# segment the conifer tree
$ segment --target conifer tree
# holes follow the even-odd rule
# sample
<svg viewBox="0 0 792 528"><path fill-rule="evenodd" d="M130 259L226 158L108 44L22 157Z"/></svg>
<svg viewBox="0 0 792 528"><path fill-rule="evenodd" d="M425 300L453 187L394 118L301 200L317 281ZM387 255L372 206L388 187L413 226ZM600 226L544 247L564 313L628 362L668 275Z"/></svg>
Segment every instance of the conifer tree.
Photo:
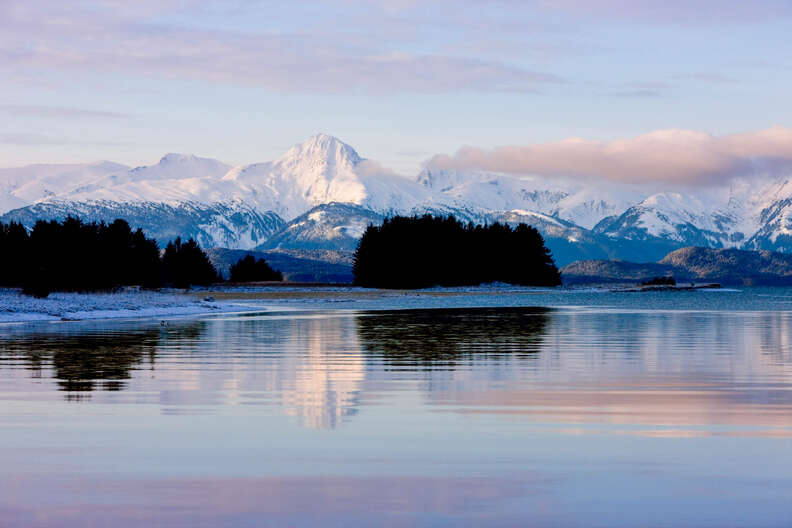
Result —
<svg viewBox="0 0 792 528"><path fill-rule="evenodd" d="M169 242L164 253L162 263L166 283L178 288L188 288L193 285L205 286L219 280L217 271L206 254L191 237L187 242L182 242L181 237L177 237L174 241Z"/></svg>
<svg viewBox="0 0 792 528"><path fill-rule="evenodd" d="M249 254L241 258L230 268L230 281L235 282L282 281L283 277L281 272L272 269L265 259L257 259L252 255Z"/></svg>

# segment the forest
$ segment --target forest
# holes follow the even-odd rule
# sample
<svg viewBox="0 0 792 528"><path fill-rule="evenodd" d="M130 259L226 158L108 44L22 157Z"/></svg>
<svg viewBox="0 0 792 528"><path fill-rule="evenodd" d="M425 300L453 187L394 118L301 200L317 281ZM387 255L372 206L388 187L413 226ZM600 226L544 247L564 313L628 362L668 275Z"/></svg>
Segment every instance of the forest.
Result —
<svg viewBox="0 0 792 528"><path fill-rule="evenodd" d="M205 253L193 239L182 241L180 237L171 241L162 252L154 239L148 238L141 229L133 230L125 220L118 219L109 224L83 221L70 217L62 221L37 221L30 232L20 223L0 224L0 286L22 288L24 293L45 298L51 291L73 291L80 292L108 290L123 286L139 286L144 288L205 286L223 280ZM264 268L259 263L249 275L253 277ZM275 272L266 266L271 276Z"/></svg>
<svg viewBox="0 0 792 528"><path fill-rule="evenodd" d="M463 223L452 216L444 217L426 215L411 217L397 216L386 220L381 226L370 225L364 233L355 252L353 270L355 284L360 286L395 289L410 289L437 286L468 286L494 282L535 286L555 286L561 283L560 274L540 233L532 227L522 223L515 227L499 223L484 226Z"/></svg>

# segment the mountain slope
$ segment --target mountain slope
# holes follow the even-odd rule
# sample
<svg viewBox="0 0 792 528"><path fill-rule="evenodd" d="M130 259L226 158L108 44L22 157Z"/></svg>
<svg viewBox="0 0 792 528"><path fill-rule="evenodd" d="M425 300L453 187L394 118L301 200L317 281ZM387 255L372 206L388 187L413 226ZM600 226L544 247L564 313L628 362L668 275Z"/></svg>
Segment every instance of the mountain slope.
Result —
<svg viewBox="0 0 792 528"><path fill-rule="evenodd" d="M272 212L261 213L243 202L204 204L197 202L182 202L174 205L155 202L136 202L122 203L110 201L70 202L44 202L14 210L0 217L1 222L17 221L30 228L39 220L62 220L69 216L76 216L86 221L110 222L117 218L123 218L135 228L142 228L148 236L155 238L161 247L178 236L184 238L194 238L202 247L236 247L249 248L254 247L279 230L285 222Z"/></svg>
<svg viewBox="0 0 792 528"><path fill-rule="evenodd" d="M653 263L640 263L618 260L581 260L569 264L561 268L563 283L568 285L590 283L609 283L640 282L648 280L654 277L664 277L671 274L679 282L692 280L694 276L683 268L669 264Z"/></svg>
<svg viewBox="0 0 792 528"><path fill-rule="evenodd" d="M31 165L26 167L0 169L0 214L4 213L11 209L28 205L38 200L53 198L83 185L88 185L110 174L129 170L126 166L106 161L92 164Z"/></svg>
<svg viewBox="0 0 792 528"><path fill-rule="evenodd" d="M574 262L560 269L565 284L620 282L638 282L657 276L671 275L679 282L697 281L702 282L715 282L728 285L753 286L764 285L792 285L792 256L770 251L750 251L734 249L718 249L698 247L686 247L671 252L656 263L642 263L608 260L591 260Z"/></svg>
<svg viewBox="0 0 792 528"><path fill-rule="evenodd" d="M792 256L770 251L750 251L734 249L716 249L696 247L686 247L668 254L660 263L682 268L698 277L729 284L764 285L792 284Z"/></svg>
<svg viewBox="0 0 792 528"><path fill-rule="evenodd" d="M333 203L323 204L316 207L286 224L265 242L256 248L257 250L274 249L297 249L304 250L324 249L354 251L361 236L369 224L381 224L385 217L368 209L352 204Z"/></svg>

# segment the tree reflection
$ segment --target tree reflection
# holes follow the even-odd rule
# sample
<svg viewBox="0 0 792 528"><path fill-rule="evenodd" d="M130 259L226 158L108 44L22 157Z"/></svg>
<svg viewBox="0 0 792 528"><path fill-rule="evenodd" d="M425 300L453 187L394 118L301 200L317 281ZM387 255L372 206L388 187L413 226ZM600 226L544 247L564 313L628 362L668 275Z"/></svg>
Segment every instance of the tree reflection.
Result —
<svg viewBox="0 0 792 528"><path fill-rule="evenodd" d="M393 367L445 367L453 369L460 359L466 357L485 358L495 360L508 356L533 355L540 351L551 310L542 308L463 308L438 310L409 310L366 314L358 318L358 331L362 347L369 354L382 355L387 364Z"/></svg>
<svg viewBox="0 0 792 528"><path fill-rule="evenodd" d="M152 329L119 332L74 334L62 334L58 333L25 335L0 343L3 359L7 361L11 359L22 360L33 377L42 377L42 370L50 368L59 390L67 392L66 399L77 401L87 399L91 391L121 391L130 378L132 370L140 368L145 361L153 367L161 331Z"/></svg>

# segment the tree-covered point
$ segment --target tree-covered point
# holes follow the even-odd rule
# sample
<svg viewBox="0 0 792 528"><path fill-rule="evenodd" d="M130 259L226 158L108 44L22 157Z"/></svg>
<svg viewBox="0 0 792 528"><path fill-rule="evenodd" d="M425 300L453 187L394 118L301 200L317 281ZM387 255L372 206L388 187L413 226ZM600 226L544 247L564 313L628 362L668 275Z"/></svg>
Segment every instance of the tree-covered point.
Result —
<svg viewBox="0 0 792 528"><path fill-rule="evenodd" d="M253 282L276 281L282 281L283 277L281 272L272 269L265 259L257 259L252 255L248 254L240 259L230 267L230 282Z"/></svg>
<svg viewBox="0 0 792 528"><path fill-rule="evenodd" d="M555 286L561 283L559 272L539 232L531 226L520 224L515 228L498 223L487 226L464 224L452 217L437 217L426 215L419 217L395 217L387 220L380 226L370 225L363 235L355 253L353 271L355 284L360 286L399 289L421 288L435 286L452 286L475 285L492 282L501 282L520 285Z"/></svg>
<svg viewBox="0 0 792 528"><path fill-rule="evenodd" d="M170 244L162 258L156 241L146 237L142 229L132 230L126 221L119 219L111 223L89 223L70 217L63 221L38 221L29 233L20 223L0 224L0 286L21 287L26 293L43 297L52 291L84 291L107 290L120 286L137 285L148 288L170 285L184 287L194 284L208 284L217 280L217 273L202 250L191 240L185 243Z"/></svg>

